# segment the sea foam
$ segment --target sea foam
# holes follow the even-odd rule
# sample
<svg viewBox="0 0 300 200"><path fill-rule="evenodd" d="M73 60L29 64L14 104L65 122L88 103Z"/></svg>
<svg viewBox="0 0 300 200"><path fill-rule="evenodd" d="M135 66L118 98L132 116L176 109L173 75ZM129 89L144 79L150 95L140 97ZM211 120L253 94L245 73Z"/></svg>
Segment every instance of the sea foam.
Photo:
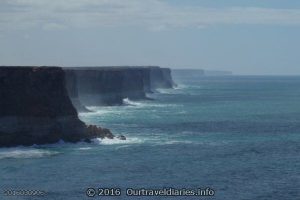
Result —
<svg viewBox="0 0 300 200"><path fill-rule="evenodd" d="M22 158L39 158L44 157L51 156L59 154L59 152L46 150L40 149L36 149L28 148L30 149L19 147L21 148L15 148L1 149L0 154L0 159L4 159L13 158L17 159Z"/></svg>
<svg viewBox="0 0 300 200"><path fill-rule="evenodd" d="M139 138L127 138L126 140L122 140L118 138L110 139L106 138L102 139L100 138L96 138L91 141L96 144L107 145L125 144L134 144L143 143L143 140Z"/></svg>
<svg viewBox="0 0 300 200"><path fill-rule="evenodd" d="M125 98L123 99L123 103L124 105L135 106L139 106L143 105L143 103L130 100L129 98Z"/></svg>

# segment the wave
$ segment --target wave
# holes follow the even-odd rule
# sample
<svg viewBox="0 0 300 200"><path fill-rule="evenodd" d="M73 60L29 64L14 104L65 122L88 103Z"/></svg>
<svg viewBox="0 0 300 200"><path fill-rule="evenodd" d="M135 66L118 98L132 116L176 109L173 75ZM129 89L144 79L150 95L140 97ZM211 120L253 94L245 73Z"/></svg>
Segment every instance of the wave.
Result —
<svg viewBox="0 0 300 200"><path fill-rule="evenodd" d="M134 106L140 106L144 104L140 102L137 102L133 101L128 98L124 98L123 100L123 104L125 105Z"/></svg>
<svg viewBox="0 0 300 200"><path fill-rule="evenodd" d="M79 114L84 116L85 115L92 115L90 114L95 115L95 114L98 115L105 114L113 112L113 110L111 109L106 108L108 107L102 106L87 106L85 107L91 111L92 112L80 112Z"/></svg>
<svg viewBox="0 0 300 200"><path fill-rule="evenodd" d="M156 93L157 92L160 94L174 94L174 90L172 89L163 89L159 88L161 89L156 89Z"/></svg>
<svg viewBox="0 0 300 200"><path fill-rule="evenodd" d="M89 150L93 148L90 147L80 147L79 150Z"/></svg>
<svg viewBox="0 0 300 200"><path fill-rule="evenodd" d="M195 142L191 141L187 141L173 140L169 140L171 141L166 141L161 143L161 145L167 145L182 144L192 144Z"/></svg>
<svg viewBox="0 0 300 200"><path fill-rule="evenodd" d="M189 86L182 84L177 84L177 86L173 86L175 87L172 89L178 90L185 89L189 87Z"/></svg>
<svg viewBox="0 0 300 200"><path fill-rule="evenodd" d="M5 149L0 151L0 160L3 159L16 158L14 159L24 158L22 159L29 158L38 158L51 156L59 154L59 152L55 151L46 150L40 149L29 149L25 148L21 147L23 148L13 148Z"/></svg>
<svg viewBox="0 0 300 200"><path fill-rule="evenodd" d="M138 138L127 138L126 140L122 140L118 138L110 139L106 138L102 139L100 138L96 138L91 141L95 144L108 145L125 144L137 144L145 142L142 139Z"/></svg>
<svg viewBox="0 0 300 200"><path fill-rule="evenodd" d="M185 87L177 86L179 87L171 88L164 88L156 89L156 91L158 94L169 95L185 94L187 93L186 89L189 87Z"/></svg>

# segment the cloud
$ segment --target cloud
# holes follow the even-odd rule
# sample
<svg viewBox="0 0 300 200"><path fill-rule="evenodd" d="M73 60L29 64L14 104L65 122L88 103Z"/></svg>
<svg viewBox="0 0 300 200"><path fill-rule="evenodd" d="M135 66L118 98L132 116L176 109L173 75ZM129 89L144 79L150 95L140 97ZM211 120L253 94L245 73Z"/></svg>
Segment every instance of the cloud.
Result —
<svg viewBox="0 0 300 200"><path fill-rule="evenodd" d="M283 25L300 25L300 9L279 9L251 7L236 7L214 8L171 5L165 1L159 0L65 0L2 0L0 3L0 30L40 28L46 30L59 30L67 28L65 27L74 28L101 27L117 27L124 26L131 27L136 26L156 31L163 30L170 28L179 28L190 27L201 28L218 24L260 24Z"/></svg>
<svg viewBox="0 0 300 200"><path fill-rule="evenodd" d="M53 23L46 23L43 27L44 30L51 30L49 31L54 30L54 31L57 30L63 30L67 28L67 27L61 24Z"/></svg>

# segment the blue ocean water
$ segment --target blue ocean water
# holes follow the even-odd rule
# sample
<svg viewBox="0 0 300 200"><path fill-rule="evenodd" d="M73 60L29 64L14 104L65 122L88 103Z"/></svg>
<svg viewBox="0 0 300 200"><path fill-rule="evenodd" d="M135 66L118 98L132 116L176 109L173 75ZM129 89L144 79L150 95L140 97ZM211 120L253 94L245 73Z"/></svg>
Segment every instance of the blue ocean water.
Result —
<svg viewBox="0 0 300 200"><path fill-rule="evenodd" d="M52 199L56 200L71 199L163 199L167 197L126 197L125 188L162 188L167 187L196 189L211 187L215 192L214 197L170 197L166 199L173 199L264 200L289 200L300 199L300 77L258 76L186 77L175 74L174 78L178 85L177 89L165 89L149 95L156 100L133 102L125 98L127 106L113 107L91 107L94 113L81 113L79 118L88 123L110 128L114 133L127 135L128 141L112 140L95 140L93 144L80 143L76 144L60 144L0 149L0 189L33 189L47 191L46 197L6 197L1 194L0 199ZM85 192L89 187L98 188L122 188L122 198L112 197L101 197L87 198Z"/></svg>

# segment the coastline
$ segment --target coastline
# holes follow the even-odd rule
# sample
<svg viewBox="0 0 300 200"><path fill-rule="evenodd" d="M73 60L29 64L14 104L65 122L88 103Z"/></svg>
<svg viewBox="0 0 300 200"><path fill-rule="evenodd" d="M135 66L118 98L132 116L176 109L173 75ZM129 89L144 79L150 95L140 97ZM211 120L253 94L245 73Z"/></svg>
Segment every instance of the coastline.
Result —
<svg viewBox="0 0 300 200"><path fill-rule="evenodd" d="M45 66L41 67L26 66L22 67L14 66L2 66L0 69L0 106L1 110L0 117L0 147L9 147L21 145L30 146L36 144L56 143L61 140L68 142L77 142L81 141L90 142L95 138L118 138L122 140L126 140L125 135L120 135L116 136L108 129L93 125L87 125L78 118L78 112L91 112L85 106L122 105L124 99L132 100L143 99L147 99L146 93L161 87L173 88L173 82L170 70L158 67L114 67L110 68L106 67L72 68L50 67Z"/></svg>

